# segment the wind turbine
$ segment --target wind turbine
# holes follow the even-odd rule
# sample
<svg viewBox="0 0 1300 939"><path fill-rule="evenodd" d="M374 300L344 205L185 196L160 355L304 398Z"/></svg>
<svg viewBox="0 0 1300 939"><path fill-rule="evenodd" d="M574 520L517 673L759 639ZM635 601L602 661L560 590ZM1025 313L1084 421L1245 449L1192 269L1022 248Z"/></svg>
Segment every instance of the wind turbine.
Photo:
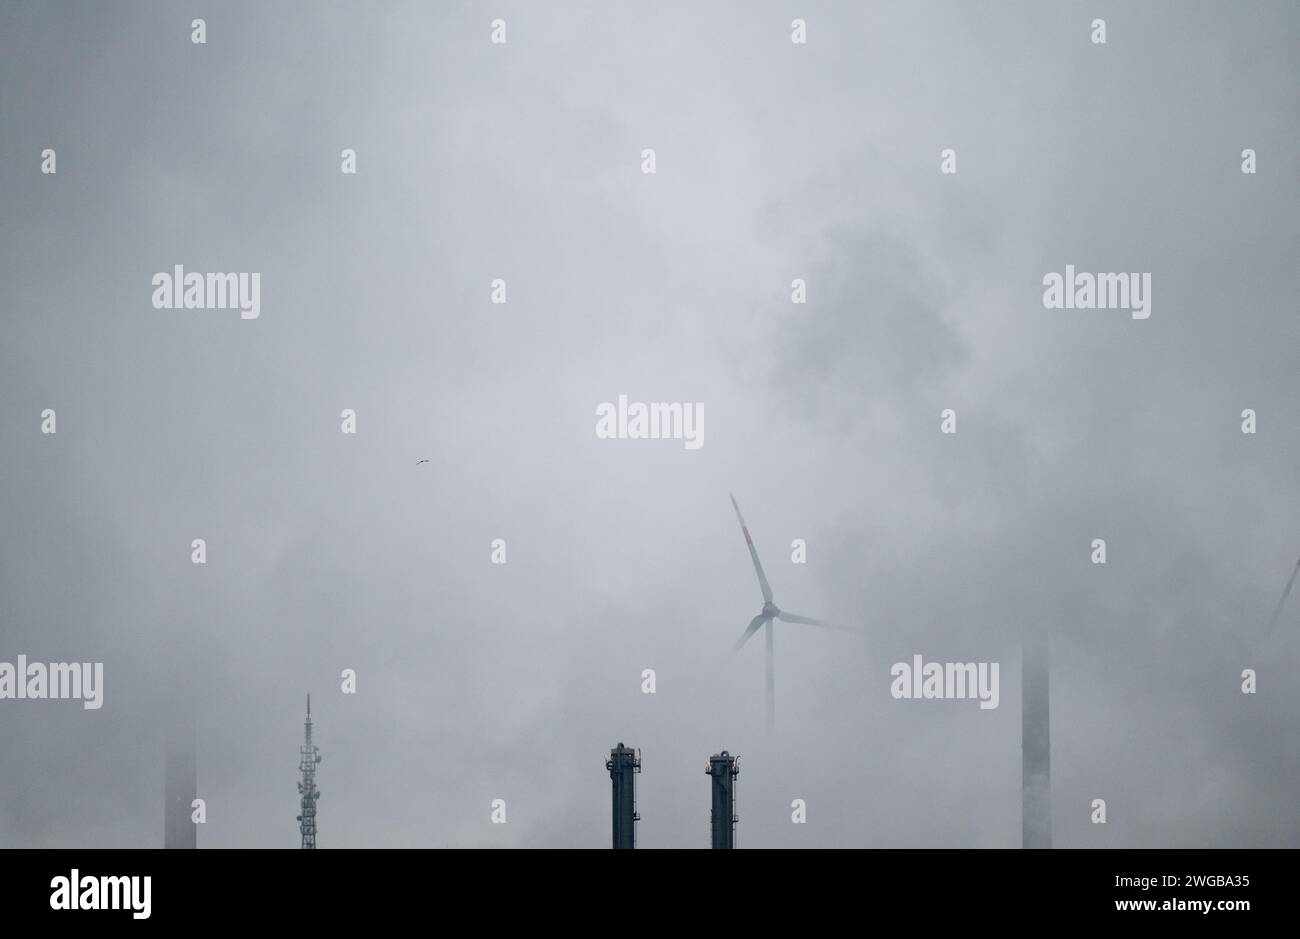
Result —
<svg viewBox="0 0 1300 939"><path fill-rule="evenodd" d="M764 602L762 609L752 620L733 648L733 652L737 651L760 629L765 627L766 668L765 677L767 718L769 729L774 726L775 718L774 685L774 653L773 620L789 623L810 625L853 632L846 627L825 621L783 611L774 604L772 592L758 556L753 542L735 498L731 494L731 500L741 526L757 577Z"/></svg>

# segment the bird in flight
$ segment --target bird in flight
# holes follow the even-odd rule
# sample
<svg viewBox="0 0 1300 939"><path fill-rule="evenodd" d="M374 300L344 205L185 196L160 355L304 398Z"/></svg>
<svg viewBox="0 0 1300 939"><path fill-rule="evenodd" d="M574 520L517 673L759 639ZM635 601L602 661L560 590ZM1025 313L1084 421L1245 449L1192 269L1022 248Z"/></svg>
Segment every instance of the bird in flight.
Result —
<svg viewBox="0 0 1300 939"><path fill-rule="evenodd" d="M417 466L423 463L431 462L427 459L423 459L418 461L417 462Z"/></svg>

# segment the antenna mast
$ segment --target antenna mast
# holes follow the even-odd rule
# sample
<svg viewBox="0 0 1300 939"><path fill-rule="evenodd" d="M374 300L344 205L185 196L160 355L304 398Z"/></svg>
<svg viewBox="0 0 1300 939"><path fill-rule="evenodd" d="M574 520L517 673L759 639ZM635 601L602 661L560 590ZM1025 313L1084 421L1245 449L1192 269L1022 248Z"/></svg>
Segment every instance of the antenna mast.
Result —
<svg viewBox="0 0 1300 939"><path fill-rule="evenodd" d="M316 766L321 760L318 749L312 742L312 722L310 712L310 695L308 695L304 742L300 750L300 763L301 781L297 784L301 799L301 814L296 818L300 822L301 842L301 849L316 849L316 803L320 795L315 783Z"/></svg>

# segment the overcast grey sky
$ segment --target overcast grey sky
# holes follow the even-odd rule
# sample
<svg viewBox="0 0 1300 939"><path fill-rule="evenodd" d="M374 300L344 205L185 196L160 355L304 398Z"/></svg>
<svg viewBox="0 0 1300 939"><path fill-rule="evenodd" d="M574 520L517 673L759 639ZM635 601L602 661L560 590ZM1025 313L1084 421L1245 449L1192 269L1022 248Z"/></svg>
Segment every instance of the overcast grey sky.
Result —
<svg viewBox="0 0 1300 939"><path fill-rule="evenodd" d="M0 845L158 846L162 836L161 728L183 692L199 711L200 847L297 846L297 763L304 695L311 691L321 751L320 846L608 846L608 749L620 740L642 749L640 846L708 846L707 756L723 747L741 755L739 846L1019 846L1020 840L1019 640L1025 629L1052 637L1053 819L1057 846L1299 846L1300 597L1265 647L1260 632L1300 552L1300 272L1300 8L1278 3L497 3L6 3L0 11L0 660L104 661L104 705L0 700ZM780 624L776 635L777 731L764 732L762 643L727 651L762 603L727 492L735 491L782 607L862 626L863 638ZM1000 661L1001 705L892 699L889 666L918 653L933 661ZM595 438L595 406L618 398L704 403L705 446ZM1041 279L1066 267L1152 273L1152 313L1043 309ZM260 271L263 312L153 309L150 277L179 263L193 271ZM1108 564L1089 563L1091 539L1107 539ZM190 564L191 539L207 539L208 564ZM940 150L956 149L958 174L940 174ZM1108 824L1089 824L1092 799L1107 800ZM942 409L958 412L958 434L939 434ZM808 44L790 43L792 18L807 19ZM1259 694L1240 693L1246 667L1259 669ZM190 43L192 17L206 17L207 44ZM341 409L357 410L358 434L340 433ZM358 694L339 693L343 668L357 670ZM357 150L357 175L340 173L341 149ZM507 540L508 564L490 564L492 539ZM794 277L807 279L807 305L789 302ZM1242 409L1257 410L1258 434L1240 433ZM496 277L508 281L508 304L488 302ZM57 435L40 433L42 409L57 410ZM792 539L807 540L808 564L791 564ZM794 798L807 800L807 825L790 824ZM642 669L657 670L657 694L640 693ZM507 800L508 824L489 823L495 798ZM506 19L508 43L489 42L494 17ZM39 172L44 148L57 150L57 174ZM1242 149L1258 152L1257 174L1240 172ZM657 174L640 172L642 149L656 149ZM1106 45L1089 41L1096 17L1107 20Z"/></svg>

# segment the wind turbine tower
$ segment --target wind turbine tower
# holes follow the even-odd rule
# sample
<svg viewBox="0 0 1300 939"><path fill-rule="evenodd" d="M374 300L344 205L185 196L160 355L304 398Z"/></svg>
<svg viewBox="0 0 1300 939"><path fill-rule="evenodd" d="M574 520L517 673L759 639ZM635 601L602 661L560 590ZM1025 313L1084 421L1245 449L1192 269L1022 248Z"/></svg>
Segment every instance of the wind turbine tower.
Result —
<svg viewBox="0 0 1300 939"><path fill-rule="evenodd" d="M315 783L315 773L317 764L322 760L318 749L312 742L312 722L310 712L310 696L308 694L304 743L300 750L300 765L301 779L298 785L301 801L301 813L297 818L300 824L301 842L301 849L316 849L316 803L320 795Z"/></svg>

